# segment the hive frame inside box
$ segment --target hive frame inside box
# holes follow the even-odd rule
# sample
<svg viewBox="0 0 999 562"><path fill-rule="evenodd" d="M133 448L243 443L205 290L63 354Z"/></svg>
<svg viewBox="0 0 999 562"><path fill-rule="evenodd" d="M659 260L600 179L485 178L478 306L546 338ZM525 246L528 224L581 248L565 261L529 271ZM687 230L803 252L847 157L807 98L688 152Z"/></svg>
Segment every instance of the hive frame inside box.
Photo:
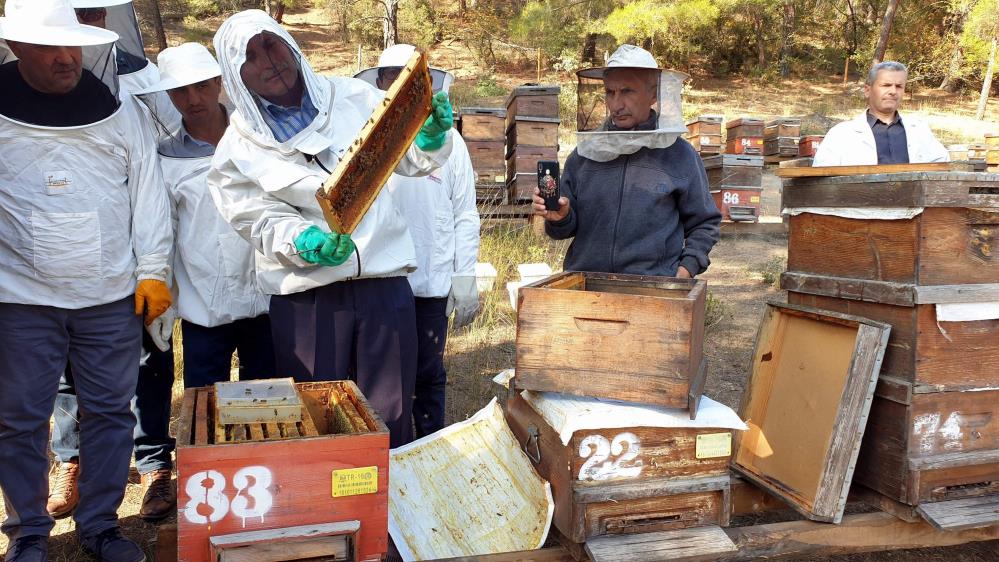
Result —
<svg viewBox="0 0 999 562"><path fill-rule="evenodd" d="M517 384L526 389L606 398L689 410L692 418L695 414L706 376L706 361L702 354L704 304L707 291L704 280L570 271L561 273L519 288L516 345Z"/></svg>
<svg viewBox="0 0 999 562"><path fill-rule="evenodd" d="M740 417L747 421L750 430L734 435L733 468L745 476L784 500L808 519L840 523L891 326L857 317L827 312L805 307L769 302L764 310L754 347L753 362L739 411Z"/></svg>
<svg viewBox="0 0 999 562"><path fill-rule="evenodd" d="M178 509L178 555L181 562L205 562L213 560L211 538L246 533L267 533L298 527L334 523L359 524L358 532L327 533L335 535L349 535L357 561L380 560L387 550L389 430L351 380L296 384L303 401L317 427L317 436L237 443L215 443L214 399L211 387L185 390L177 433ZM242 537L246 543L259 542L260 534ZM302 536L293 533L288 538L292 543ZM332 434L337 431L355 431L348 434Z"/></svg>

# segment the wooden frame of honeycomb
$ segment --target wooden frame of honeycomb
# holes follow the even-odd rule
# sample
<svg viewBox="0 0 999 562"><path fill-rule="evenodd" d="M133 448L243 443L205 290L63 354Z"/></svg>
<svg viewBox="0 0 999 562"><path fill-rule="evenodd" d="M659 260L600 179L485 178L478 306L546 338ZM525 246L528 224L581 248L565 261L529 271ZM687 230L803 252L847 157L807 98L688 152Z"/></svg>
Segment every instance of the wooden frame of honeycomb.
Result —
<svg viewBox="0 0 999 562"><path fill-rule="evenodd" d="M415 52L388 91L382 103L378 106L333 172L316 194L317 199L330 228L339 233L352 233L357 226L412 143L431 112L432 85L425 53Z"/></svg>

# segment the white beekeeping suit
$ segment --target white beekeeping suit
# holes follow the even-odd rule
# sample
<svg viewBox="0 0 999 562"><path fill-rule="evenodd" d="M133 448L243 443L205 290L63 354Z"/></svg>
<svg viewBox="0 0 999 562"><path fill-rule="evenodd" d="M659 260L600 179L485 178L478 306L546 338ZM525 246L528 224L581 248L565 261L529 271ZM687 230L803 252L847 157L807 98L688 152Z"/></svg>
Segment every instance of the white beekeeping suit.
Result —
<svg viewBox="0 0 999 562"><path fill-rule="evenodd" d="M679 136L686 133L681 107L682 84L689 76L679 72L661 69L650 52L633 45L625 44L618 48L608 59L605 67L584 69L577 72L577 135L579 156L604 163L623 155L632 154L643 148L657 149L670 147ZM647 69L659 72L657 104L652 108L656 113L656 120L650 127L639 130L615 130L607 112L604 96L604 73L615 68Z"/></svg>
<svg viewBox="0 0 999 562"><path fill-rule="evenodd" d="M379 278L403 275L416 266L414 247L404 220L393 203L391 194L383 188L351 236L358 250L339 266L314 267L299 256L293 240L312 225L328 229L315 195L385 95L365 82L351 78L321 77L313 72L291 35L261 10L248 10L230 17L217 32L213 41L223 75L224 87L234 106L230 125L218 146L208 184L219 209L231 226L258 249L256 269L260 289L269 294L291 294L354 278ZM281 39L296 57L305 89L319 113L306 127L284 142L278 141L261 114L256 97L239 77L250 38L267 31ZM442 149L427 154L413 144L395 170L406 175L425 175L445 163L451 149L450 136Z"/></svg>
<svg viewBox="0 0 999 562"><path fill-rule="evenodd" d="M447 316L456 309L455 326L459 327L473 321L479 305L475 277L475 264L478 257L480 220L476 206L475 175L467 148L462 138L455 133L452 138L454 146L447 162L428 176L416 178L393 174L386 185L409 227L417 251L417 269L407 276L414 294L418 298L450 298ZM376 86L379 68L396 68L404 66L415 51L413 45L397 44L381 53L377 66L360 71L355 77ZM434 91L446 91L453 79L450 73L430 68Z"/></svg>
<svg viewBox="0 0 999 562"><path fill-rule="evenodd" d="M0 209L4 210L4 220L0 222L0 302L78 309L117 301L135 292L137 280L152 279L166 281L169 275L168 259L172 242L169 206L155 154L155 142L133 103L118 103L117 109L97 121L76 126L56 127L41 124L48 116L14 118L0 114ZM112 44L118 36L105 30L106 37L99 44L82 36L84 72L98 78L117 100L118 90ZM22 29L4 27L6 40L40 43L35 29ZM62 36L59 45L76 38Z"/></svg>
<svg viewBox="0 0 999 562"><path fill-rule="evenodd" d="M100 8L106 10L105 28L119 34L119 39L115 44L115 56L119 81L123 94L133 94L147 89L152 85L158 82L160 78L157 66L147 59L137 17L131 0L70 0L74 9L95 9ZM165 92L150 93L143 101L152 111L158 121L155 125L157 135L173 130L180 124L181 117L174 107Z"/></svg>
<svg viewBox="0 0 999 562"><path fill-rule="evenodd" d="M255 250L232 229L219 213L208 191L206 178L211 166L213 152L206 150L202 155L176 149L180 134L179 127L160 143L159 152L163 178L173 207L175 242L174 272L177 310L180 318L204 327L214 327L245 318L253 318L267 312L270 299L257 288L254 266ZM161 92L221 76L220 68L208 51L201 44L188 43L162 51L160 55L161 80L136 94Z"/></svg>

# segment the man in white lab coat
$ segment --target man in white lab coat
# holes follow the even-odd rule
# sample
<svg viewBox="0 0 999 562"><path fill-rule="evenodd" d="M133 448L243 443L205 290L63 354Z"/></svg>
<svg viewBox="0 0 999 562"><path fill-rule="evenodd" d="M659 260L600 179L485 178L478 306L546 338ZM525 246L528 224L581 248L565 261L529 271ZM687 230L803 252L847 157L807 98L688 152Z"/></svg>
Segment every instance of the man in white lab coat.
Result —
<svg viewBox="0 0 999 562"><path fill-rule="evenodd" d="M474 273L479 243L479 220L475 197L475 176L466 145L459 135L452 134L453 147L448 162L428 176L416 178L394 174L386 185L408 225L416 247L417 269L408 276L415 298L418 356L413 408L416 438L423 437L444 427L446 376L443 359L449 318L454 313L453 327L460 328L471 323L480 308ZM413 45L397 44L382 52L377 66L360 72L355 77L372 83L382 90L388 90L416 49ZM450 74L431 68L435 92L451 82Z"/></svg>
<svg viewBox="0 0 999 562"><path fill-rule="evenodd" d="M911 116L903 117L898 111L904 96L907 77L907 68L899 62L885 61L872 66L865 81L864 93L868 106L865 112L855 118L838 124L829 130L819 147L813 161L813 166L848 166L937 162L949 161L949 153L923 121Z"/></svg>

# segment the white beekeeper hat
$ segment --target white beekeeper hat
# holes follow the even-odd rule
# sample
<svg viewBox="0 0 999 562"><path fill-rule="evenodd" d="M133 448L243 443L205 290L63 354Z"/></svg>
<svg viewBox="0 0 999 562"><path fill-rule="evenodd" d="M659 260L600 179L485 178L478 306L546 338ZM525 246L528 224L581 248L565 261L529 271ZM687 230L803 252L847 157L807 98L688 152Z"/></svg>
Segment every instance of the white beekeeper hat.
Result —
<svg viewBox="0 0 999 562"><path fill-rule="evenodd" d="M74 9L96 8L117 6L130 3L133 0L71 0L71 4Z"/></svg>
<svg viewBox="0 0 999 562"><path fill-rule="evenodd" d="M189 42L173 47L168 48L159 53L157 60L160 78L158 82L144 89L134 92L137 95L169 90L197 83L212 78L221 77L221 69L218 63L205 46L198 43Z"/></svg>
<svg viewBox="0 0 999 562"><path fill-rule="evenodd" d="M378 69L383 68L404 67L416 51L416 46L408 44L396 44L386 49L380 54L377 66L365 69L355 74L354 78L363 80L377 87ZM433 82L432 86L433 92L442 91L447 92L453 80L453 75L441 69L430 67L429 71Z"/></svg>
<svg viewBox="0 0 999 562"><path fill-rule="evenodd" d="M651 53L637 46L628 44L623 44L607 59L605 67L593 67L581 70L577 72L578 76L589 78L603 78L606 70L614 68L642 68L647 69L662 70L657 63Z"/></svg>
<svg viewBox="0 0 999 562"><path fill-rule="evenodd" d="M0 18L0 38L10 41L52 46L93 46L114 43L119 37L115 32L79 23L69 0L7 0L5 7L5 16Z"/></svg>

